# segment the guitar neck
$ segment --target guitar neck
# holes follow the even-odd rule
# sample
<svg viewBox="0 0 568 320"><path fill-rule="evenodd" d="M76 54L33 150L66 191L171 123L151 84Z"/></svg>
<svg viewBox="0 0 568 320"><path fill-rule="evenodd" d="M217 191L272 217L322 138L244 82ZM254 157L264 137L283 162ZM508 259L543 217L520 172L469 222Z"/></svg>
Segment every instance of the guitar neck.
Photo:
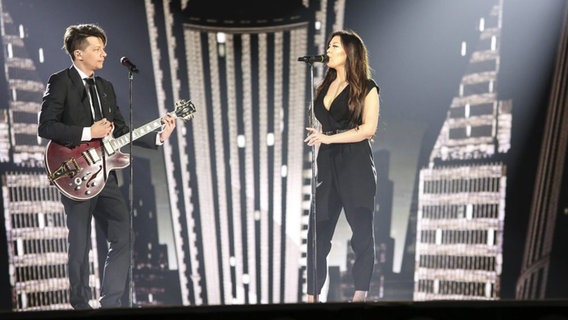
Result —
<svg viewBox="0 0 568 320"><path fill-rule="evenodd" d="M107 155L110 155L117 151L124 146L130 143L132 138L133 141L142 137L147 134L156 130L162 127L162 118L159 118L131 131L115 139L109 138L103 138L103 146ZM174 112L168 113L168 115L185 120L191 119L195 111L195 107L191 101L181 100L176 103L176 108Z"/></svg>
<svg viewBox="0 0 568 320"><path fill-rule="evenodd" d="M144 136L149 133L154 131L162 126L161 117L157 119L152 121L140 127L133 130L132 133L132 141L136 140ZM110 142L114 150L117 150L130 143L130 132L114 139Z"/></svg>

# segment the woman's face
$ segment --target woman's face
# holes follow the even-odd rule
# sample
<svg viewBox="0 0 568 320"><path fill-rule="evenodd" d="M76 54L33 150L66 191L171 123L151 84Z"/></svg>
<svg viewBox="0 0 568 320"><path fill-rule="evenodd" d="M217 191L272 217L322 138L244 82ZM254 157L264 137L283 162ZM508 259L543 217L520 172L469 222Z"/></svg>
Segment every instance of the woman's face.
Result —
<svg viewBox="0 0 568 320"><path fill-rule="evenodd" d="M337 69L337 67L344 66L346 61L347 56L342 44L340 36L336 35L331 40L326 51L327 56L328 54L329 60L327 66L331 68Z"/></svg>

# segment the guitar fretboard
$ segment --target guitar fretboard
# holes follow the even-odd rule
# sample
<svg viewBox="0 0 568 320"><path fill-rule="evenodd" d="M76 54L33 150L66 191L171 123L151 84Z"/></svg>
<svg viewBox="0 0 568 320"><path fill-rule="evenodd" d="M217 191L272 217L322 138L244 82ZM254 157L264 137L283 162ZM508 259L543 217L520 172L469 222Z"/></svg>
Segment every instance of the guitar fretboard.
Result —
<svg viewBox="0 0 568 320"><path fill-rule="evenodd" d="M161 127L161 118L159 118L133 130L132 133L132 139L133 141ZM130 143L130 133L128 133L110 141L109 142L113 150L115 151Z"/></svg>

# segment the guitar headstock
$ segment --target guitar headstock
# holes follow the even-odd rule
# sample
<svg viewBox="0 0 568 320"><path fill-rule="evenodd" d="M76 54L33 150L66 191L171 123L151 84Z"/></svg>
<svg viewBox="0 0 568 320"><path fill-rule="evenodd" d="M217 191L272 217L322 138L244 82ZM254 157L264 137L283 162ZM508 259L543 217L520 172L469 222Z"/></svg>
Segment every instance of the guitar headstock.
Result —
<svg viewBox="0 0 568 320"><path fill-rule="evenodd" d="M186 100L185 99L178 101L175 105L175 109L173 112L177 118L180 118L184 120L189 120L193 118L196 111L195 105L190 101L192 100Z"/></svg>

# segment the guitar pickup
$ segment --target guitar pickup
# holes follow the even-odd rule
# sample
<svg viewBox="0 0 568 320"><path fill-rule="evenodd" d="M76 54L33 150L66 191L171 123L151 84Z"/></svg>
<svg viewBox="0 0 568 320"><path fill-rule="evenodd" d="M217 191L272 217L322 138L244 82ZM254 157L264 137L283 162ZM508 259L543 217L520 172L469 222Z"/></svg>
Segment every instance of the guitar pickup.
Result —
<svg viewBox="0 0 568 320"><path fill-rule="evenodd" d="M102 141L102 145L104 149L106 155L110 156L114 154L117 147L115 144L116 144L116 140L105 137Z"/></svg>
<svg viewBox="0 0 568 320"><path fill-rule="evenodd" d="M83 156L89 165L92 165L102 160L97 152L96 148L90 148L88 149L82 153Z"/></svg>
<svg viewBox="0 0 568 320"><path fill-rule="evenodd" d="M82 169L80 168L75 159L70 159L65 162L58 168L49 175L49 179L52 183L58 179L65 176L72 177L76 176Z"/></svg>

